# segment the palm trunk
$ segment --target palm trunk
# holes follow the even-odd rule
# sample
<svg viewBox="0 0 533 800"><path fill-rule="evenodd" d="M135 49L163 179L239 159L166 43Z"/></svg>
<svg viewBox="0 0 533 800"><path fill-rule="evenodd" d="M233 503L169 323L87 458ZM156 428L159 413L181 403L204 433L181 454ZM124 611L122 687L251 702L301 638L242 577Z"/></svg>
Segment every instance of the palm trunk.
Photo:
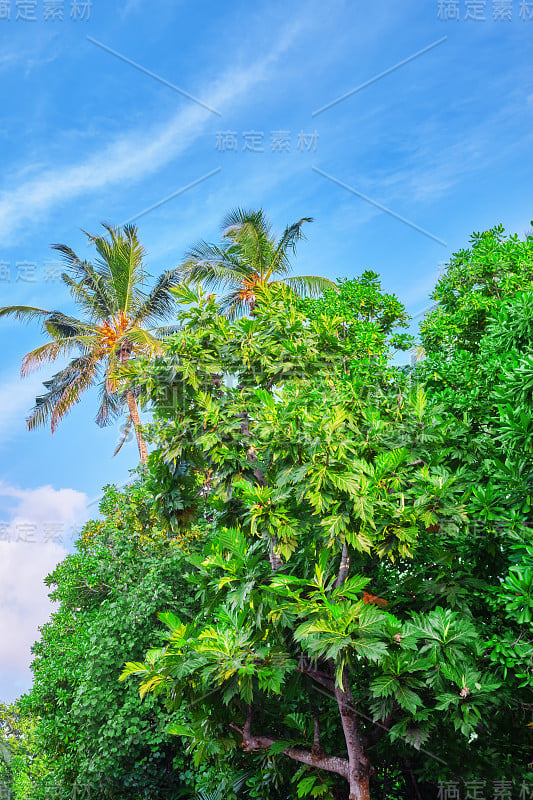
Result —
<svg viewBox="0 0 533 800"><path fill-rule="evenodd" d="M148 461L148 453L146 444L141 433L141 422L136 401L131 391L129 389L126 393L126 400L131 418L134 426L139 452L141 463L145 466Z"/></svg>
<svg viewBox="0 0 533 800"><path fill-rule="evenodd" d="M125 396L131 418L135 431L141 463L146 467L148 460L148 453L146 444L142 436L141 429L141 422L137 404L132 392L128 389ZM122 348L119 357L122 364L126 363L131 354L131 346L125 343Z"/></svg>

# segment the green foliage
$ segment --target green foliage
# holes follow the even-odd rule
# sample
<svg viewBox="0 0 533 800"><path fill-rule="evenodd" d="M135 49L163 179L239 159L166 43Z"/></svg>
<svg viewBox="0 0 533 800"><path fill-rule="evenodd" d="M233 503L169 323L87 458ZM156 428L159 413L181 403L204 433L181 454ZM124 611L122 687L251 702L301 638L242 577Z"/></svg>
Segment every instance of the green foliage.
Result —
<svg viewBox="0 0 533 800"><path fill-rule="evenodd" d="M318 305L295 303L282 287L269 288L259 296L253 317L231 323L219 313L214 298L198 293L195 303L181 315L182 330L169 340L165 356L152 365L141 366L155 415L152 471L164 464L182 491L193 474L204 498L214 531L201 556L191 556L188 579L202 609L194 620L160 616L168 629L167 644L150 650L144 662L129 662L121 677L139 676L143 696L162 695L180 719L172 730L189 741L198 764L236 748L267 750L276 763L303 751L313 754L313 719L330 754L342 754L347 746L339 715L338 691L345 691L360 718L352 721L379 777L389 764L399 769L407 757L421 779L433 780L494 774L494 751L500 752L498 778L526 764L527 748L509 749L506 738L513 726L510 697L487 641L495 630L495 613L487 600L498 587L502 558L482 559L482 550L499 548L499 536L473 535L463 505L470 500L468 474L450 451L448 436L456 420L448 420L422 390L386 365L384 336L375 341L371 382L368 358L346 364L356 344L372 333L388 301L375 301L373 314L355 322ZM317 770L298 777L297 793L330 796L340 778ZM360 284L342 287L339 293L353 309ZM465 765L458 734L469 744L473 762ZM381 326L388 331L403 316L394 305L394 319ZM426 742L438 759L430 759L421 747ZM373 293L376 279L366 276Z"/></svg>
<svg viewBox="0 0 533 800"><path fill-rule="evenodd" d="M182 796L274 798L338 798L371 785L372 796L386 798L436 796L439 780L526 780L530 761L531 691L533 684L533 357L533 237L506 236L501 226L473 236L470 249L454 254L432 297L437 304L420 327L426 356L413 373L390 366L392 351L410 347L405 310L395 296L384 293L374 272L326 288L322 297L297 298L298 279L287 279L290 254L301 237L302 219L275 240L263 213L236 211L227 222L221 248L204 243L191 254L188 277L230 290L221 305L202 289L181 285L172 294L185 306L157 361L132 360L119 375L154 413L150 434L155 447L141 483L122 493L108 486L101 508L104 519L87 524L76 549L47 579L59 606L35 648L35 688L15 709L2 709L0 770L22 798L67 800L75 787L115 800Z"/></svg>
<svg viewBox="0 0 533 800"><path fill-rule="evenodd" d="M39 717L35 732L35 745L45 766L39 771L29 769L33 798L70 798L73 794L111 798L171 797L182 785L180 776L189 762L177 740L166 733L168 719L160 702L151 696L140 708L133 688L117 683L117 674L126 654L141 656L152 638L157 612L168 607L193 616L195 607L182 578L184 549L195 549L195 534L170 538L159 520L148 492L139 484L120 492L108 486L101 504L102 520L88 523L80 536L75 553L68 556L47 579L52 599L59 604L50 622L42 628L41 639L34 647L34 685L30 694L21 700L21 706Z"/></svg>
<svg viewBox="0 0 533 800"><path fill-rule="evenodd" d="M459 251L453 255L444 274L438 282L432 296L438 306L427 315L421 326L421 336L424 347L428 354L443 352L447 354L459 350L476 351L489 320L502 302L507 302L519 292L529 287L533 278L533 236L528 235L524 242L516 235L506 236L503 226L499 225L488 231L473 234L471 238L471 248Z"/></svg>
<svg viewBox="0 0 533 800"><path fill-rule="evenodd" d="M29 777L30 770L33 774L41 774L45 768L42 757L38 752L35 735L35 731L37 720L34 716L23 711L18 704L0 704L0 796L17 800L26 800L31 797L31 781Z"/></svg>
<svg viewBox="0 0 533 800"><path fill-rule="evenodd" d="M347 357L359 359L378 354L385 358L393 350L407 350L413 345L412 336L395 331L399 327L407 327L408 316L402 303L393 295L382 292L378 275L372 271L366 271L358 278L338 281L337 287L327 287L320 298L307 298L301 300L301 307L312 319L322 315L342 317L343 323L344 348Z"/></svg>
<svg viewBox="0 0 533 800"><path fill-rule="evenodd" d="M531 443L533 412L533 294L530 288L533 269L533 238L505 237L501 226L473 238L473 248L454 257L434 293L439 305L422 326L422 339L428 355L417 367L418 376L425 381L431 405L438 406L449 432L448 465L463 473L471 489L468 507L472 520L470 557L479 577L490 580L491 587L481 591L490 659L500 666L506 690L510 693L516 729L521 731L524 743L528 740L526 725L531 721L530 691L533 660L533 547L530 529L533 523L533 461Z"/></svg>

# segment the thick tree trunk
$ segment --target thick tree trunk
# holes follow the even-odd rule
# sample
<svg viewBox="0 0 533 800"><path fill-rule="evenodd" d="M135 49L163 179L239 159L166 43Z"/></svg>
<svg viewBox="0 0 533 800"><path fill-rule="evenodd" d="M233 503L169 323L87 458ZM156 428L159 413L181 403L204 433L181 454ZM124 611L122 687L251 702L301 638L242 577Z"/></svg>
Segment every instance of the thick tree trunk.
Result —
<svg viewBox="0 0 533 800"><path fill-rule="evenodd" d="M141 422L136 401L131 391L129 389L126 393L126 399L130 415L134 426L139 452L141 463L146 466L148 460L148 453L146 444L142 436L141 429Z"/></svg>
<svg viewBox="0 0 533 800"><path fill-rule="evenodd" d="M370 800L370 790L369 786L370 772L369 760L365 754L358 724L357 715L352 692L348 686L346 676L342 675L343 687L336 685L334 690L341 718L348 754L349 769L347 777L350 789L349 800ZM348 546L345 541L342 548L341 561L338 574L335 583L335 588L342 586L349 577L350 567L350 559Z"/></svg>
<svg viewBox="0 0 533 800"><path fill-rule="evenodd" d="M335 686L335 695L340 713L348 754L349 769L347 777L350 789L349 800L370 800L369 780L370 776L369 762L363 750L363 746L358 727L357 715L351 690L345 684L346 679L343 675L344 688Z"/></svg>

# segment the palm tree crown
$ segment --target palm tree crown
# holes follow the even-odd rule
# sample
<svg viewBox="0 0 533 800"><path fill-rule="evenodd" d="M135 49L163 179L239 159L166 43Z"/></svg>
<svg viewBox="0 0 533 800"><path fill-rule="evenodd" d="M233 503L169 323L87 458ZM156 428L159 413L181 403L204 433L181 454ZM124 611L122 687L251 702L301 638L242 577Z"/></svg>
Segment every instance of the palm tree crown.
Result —
<svg viewBox="0 0 533 800"><path fill-rule="evenodd" d="M188 253L182 266L184 279L202 283L208 288L227 290L221 300L222 307L231 318L252 311L255 304L257 292L264 286L279 282L283 282L299 294L317 295L328 286L336 286L333 282L325 278L312 276L291 276L290 254L294 254L298 242L304 238L302 231L303 224L313 220L307 216L287 227L279 239L272 234L271 225L262 210L245 210L237 208L228 214L222 223L222 243L218 245L201 242Z"/></svg>
<svg viewBox="0 0 533 800"><path fill-rule="evenodd" d="M22 363L21 373L24 377L44 364L63 357L72 357L69 363L44 384L47 392L36 399L36 404L27 420L28 429L32 429L50 420L52 433L60 421L88 388L99 384L101 401L95 421L102 427L120 416L127 404L131 422L135 426L141 461L146 464L147 450L139 429L140 421L135 398L130 389L122 389L114 375L119 365L135 354L149 355L160 351L162 337L172 329L153 325L169 316L176 302L171 290L180 283L180 269L163 272L149 293L143 291L147 276L144 269L144 249L139 240L137 228L131 224L120 228L104 225L107 236L86 235L99 254L94 264L80 258L66 245L53 245L62 255L66 269L61 278L83 313L80 319L55 311L26 306L11 306L0 308L0 317L11 316L26 321L41 319L43 332L48 334L50 340L26 355Z"/></svg>

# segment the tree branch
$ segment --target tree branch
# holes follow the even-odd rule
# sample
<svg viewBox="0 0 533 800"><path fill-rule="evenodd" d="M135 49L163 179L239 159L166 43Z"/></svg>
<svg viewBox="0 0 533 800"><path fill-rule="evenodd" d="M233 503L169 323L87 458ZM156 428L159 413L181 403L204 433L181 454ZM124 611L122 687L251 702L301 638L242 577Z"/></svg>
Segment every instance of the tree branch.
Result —
<svg viewBox="0 0 533 800"><path fill-rule="evenodd" d="M311 751L301 748L288 746L283 750L283 754L298 762L317 768L336 773L349 780L349 763L347 759L336 756L317 756ZM254 736L251 731L252 715L252 710L249 706L245 724L242 728L234 724L230 724L230 727L237 731L242 737L242 747L245 752L251 752L261 750L267 750L279 740L266 736Z"/></svg>
<svg viewBox="0 0 533 800"><path fill-rule="evenodd" d="M341 561L338 574L335 583L335 588L338 588L343 585L346 581L349 575L350 569L350 558L348 550L348 546L345 541L342 548Z"/></svg>
<svg viewBox="0 0 533 800"><path fill-rule="evenodd" d="M305 675L306 675L333 693L335 684L334 679L327 673L319 670L315 670L303 666L299 666L298 671Z"/></svg>

